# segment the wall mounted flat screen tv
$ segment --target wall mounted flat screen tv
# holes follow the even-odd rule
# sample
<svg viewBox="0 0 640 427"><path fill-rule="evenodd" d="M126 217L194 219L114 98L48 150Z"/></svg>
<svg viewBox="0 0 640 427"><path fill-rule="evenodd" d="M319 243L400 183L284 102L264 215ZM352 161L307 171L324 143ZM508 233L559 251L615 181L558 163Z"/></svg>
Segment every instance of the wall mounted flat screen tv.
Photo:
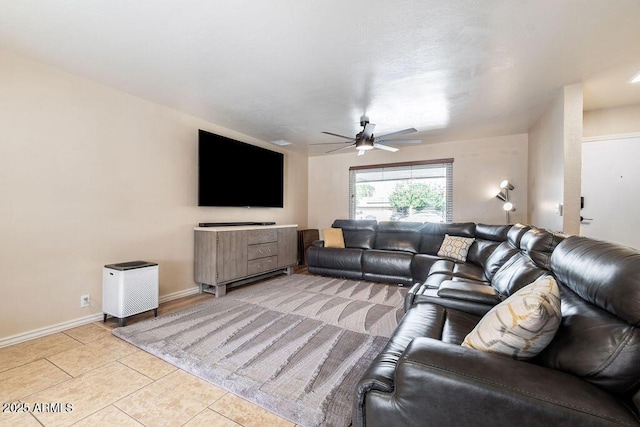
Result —
<svg viewBox="0 0 640 427"><path fill-rule="evenodd" d="M199 130L198 145L198 206L243 207L283 207L284 192L283 188L284 176L284 155L280 153L211 133L203 130Z"/></svg>

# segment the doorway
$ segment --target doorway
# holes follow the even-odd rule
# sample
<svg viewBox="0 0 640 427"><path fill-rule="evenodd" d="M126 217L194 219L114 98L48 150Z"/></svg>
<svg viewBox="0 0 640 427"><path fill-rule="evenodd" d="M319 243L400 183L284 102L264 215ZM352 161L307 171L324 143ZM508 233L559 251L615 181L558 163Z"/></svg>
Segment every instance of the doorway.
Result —
<svg viewBox="0 0 640 427"><path fill-rule="evenodd" d="M582 148L582 194L584 202L582 212L581 235L633 247L640 248L640 166L640 135L604 138L597 139L593 138L585 139Z"/></svg>

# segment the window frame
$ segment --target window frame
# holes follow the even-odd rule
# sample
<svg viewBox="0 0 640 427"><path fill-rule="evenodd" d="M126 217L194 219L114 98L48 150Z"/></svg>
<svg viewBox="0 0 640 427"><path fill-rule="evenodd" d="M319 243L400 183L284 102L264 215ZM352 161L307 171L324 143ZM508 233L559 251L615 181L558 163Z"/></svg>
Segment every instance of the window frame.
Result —
<svg viewBox="0 0 640 427"><path fill-rule="evenodd" d="M418 161L368 165L352 166L349 169L349 217L353 220L356 216L356 199L355 195L356 183L356 175L358 171L376 169L380 169L382 173L386 170L401 169L416 167L422 168L427 167L440 168L445 167L445 222L450 224L453 220L453 168L454 158L444 158L438 159Z"/></svg>

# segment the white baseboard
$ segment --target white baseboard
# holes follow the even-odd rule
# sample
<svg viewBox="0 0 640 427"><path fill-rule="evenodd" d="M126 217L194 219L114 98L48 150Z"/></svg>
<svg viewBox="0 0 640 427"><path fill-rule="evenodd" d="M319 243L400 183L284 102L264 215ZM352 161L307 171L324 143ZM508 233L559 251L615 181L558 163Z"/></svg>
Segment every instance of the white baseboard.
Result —
<svg viewBox="0 0 640 427"><path fill-rule="evenodd" d="M103 312L90 315L63 322L53 325L2 338L0 338L0 348L6 347L12 345L49 335L98 321L103 320ZM159 303L162 303L199 293L200 289L199 286L176 292L159 297Z"/></svg>
<svg viewBox="0 0 640 427"><path fill-rule="evenodd" d="M200 286L196 286L191 288L184 290L176 292L159 297L159 303L162 303L177 299L196 294L200 292Z"/></svg>

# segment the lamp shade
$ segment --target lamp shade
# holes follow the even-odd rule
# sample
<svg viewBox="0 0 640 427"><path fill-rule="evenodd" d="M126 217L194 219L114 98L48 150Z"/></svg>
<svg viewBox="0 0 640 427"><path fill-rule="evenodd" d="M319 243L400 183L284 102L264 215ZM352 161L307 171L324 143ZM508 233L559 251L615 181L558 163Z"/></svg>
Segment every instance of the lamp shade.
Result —
<svg viewBox="0 0 640 427"><path fill-rule="evenodd" d="M503 210L508 211L506 212L511 212L515 211L515 209L513 205L513 203L509 202L505 202L503 206Z"/></svg>
<svg viewBox="0 0 640 427"><path fill-rule="evenodd" d="M507 194L505 193L507 192L501 191L497 193L495 197L500 200L505 202L508 201Z"/></svg>
<svg viewBox="0 0 640 427"><path fill-rule="evenodd" d="M515 187L507 180L503 180L500 184L500 188L504 189L509 190L509 191L514 190Z"/></svg>

